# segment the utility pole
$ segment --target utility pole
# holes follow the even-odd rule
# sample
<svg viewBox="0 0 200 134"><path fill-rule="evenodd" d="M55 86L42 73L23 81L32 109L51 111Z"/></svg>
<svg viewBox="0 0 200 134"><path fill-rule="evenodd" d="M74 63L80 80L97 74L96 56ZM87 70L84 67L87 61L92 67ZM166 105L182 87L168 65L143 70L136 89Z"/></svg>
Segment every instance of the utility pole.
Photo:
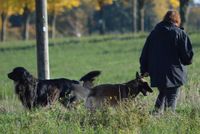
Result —
<svg viewBox="0 0 200 134"><path fill-rule="evenodd" d="M36 10L36 30L37 48L37 60L38 78L41 79L48 79L50 78L49 63L49 58L48 37L48 25L47 8L47 0L35 0Z"/></svg>

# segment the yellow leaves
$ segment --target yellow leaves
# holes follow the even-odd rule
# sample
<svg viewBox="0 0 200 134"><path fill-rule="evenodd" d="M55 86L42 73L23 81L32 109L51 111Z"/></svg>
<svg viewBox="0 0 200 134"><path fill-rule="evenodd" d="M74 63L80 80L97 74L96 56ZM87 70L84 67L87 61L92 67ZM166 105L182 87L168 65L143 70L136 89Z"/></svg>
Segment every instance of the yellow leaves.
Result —
<svg viewBox="0 0 200 134"><path fill-rule="evenodd" d="M100 3L95 3L94 6L95 6L95 10L99 11L100 9L101 11L101 5L98 4Z"/></svg>
<svg viewBox="0 0 200 134"><path fill-rule="evenodd" d="M180 1L178 0L169 0L169 3L171 7L175 9L179 7L180 5Z"/></svg>
<svg viewBox="0 0 200 134"><path fill-rule="evenodd" d="M153 0L154 9L153 9L158 20L162 20L163 18L163 17L170 8L177 9L179 6L180 5L179 0Z"/></svg>
<svg viewBox="0 0 200 134"><path fill-rule="evenodd" d="M113 4L113 0L104 0L104 4Z"/></svg>
<svg viewBox="0 0 200 134"><path fill-rule="evenodd" d="M28 0L27 5L29 10L32 12L35 10L35 0Z"/></svg>
<svg viewBox="0 0 200 134"><path fill-rule="evenodd" d="M66 4L65 2L64 7L68 8L66 9L71 9L71 8L80 6L80 0L66 0Z"/></svg>
<svg viewBox="0 0 200 134"><path fill-rule="evenodd" d="M52 13L52 12L56 13L56 14L61 12L64 11L65 7L67 9L72 9L72 8L80 6L80 2L81 4L80 0L48 0L48 11Z"/></svg>
<svg viewBox="0 0 200 134"><path fill-rule="evenodd" d="M0 7L0 13L6 13L7 15L11 13L12 11L13 6L14 7L11 2L13 1L9 0L0 0L0 4L1 2Z"/></svg>
<svg viewBox="0 0 200 134"><path fill-rule="evenodd" d="M20 15L23 11L23 7L22 9L23 5L22 0L0 0L0 4L1 2L0 7L0 12L3 12L7 14L8 15L20 13ZM32 3L30 2L35 0L33 0L26 0L28 4Z"/></svg>
<svg viewBox="0 0 200 134"><path fill-rule="evenodd" d="M153 9L155 13L158 20L162 20L163 18L163 17L168 10L169 9L168 0L153 0L154 8L155 9Z"/></svg>
<svg viewBox="0 0 200 134"><path fill-rule="evenodd" d="M21 9L18 9L18 12L21 16L24 12L23 8L19 8Z"/></svg>
<svg viewBox="0 0 200 134"><path fill-rule="evenodd" d="M16 5L15 3L16 6L14 7L15 9L15 13L22 14L24 13L25 8L31 12L33 12L35 9L35 0L16 0L12 0L14 4L14 1L15 1Z"/></svg>
<svg viewBox="0 0 200 134"><path fill-rule="evenodd" d="M32 11L35 9L35 0L17 0L20 7L22 8L26 7Z"/></svg>
<svg viewBox="0 0 200 134"><path fill-rule="evenodd" d="M101 10L101 8L105 5L109 5L113 4L113 0L93 0L93 4L96 10Z"/></svg>
<svg viewBox="0 0 200 134"><path fill-rule="evenodd" d="M97 10L101 10L101 8L105 5L109 5L113 4L113 0L82 0L89 5L91 5L93 9Z"/></svg>
<svg viewBox="0 0 200 134"><path fill-rule="evenodd" d="M80 4L80 0L73 0L71 3L72 6L74 7L78 7Z"/></svg>

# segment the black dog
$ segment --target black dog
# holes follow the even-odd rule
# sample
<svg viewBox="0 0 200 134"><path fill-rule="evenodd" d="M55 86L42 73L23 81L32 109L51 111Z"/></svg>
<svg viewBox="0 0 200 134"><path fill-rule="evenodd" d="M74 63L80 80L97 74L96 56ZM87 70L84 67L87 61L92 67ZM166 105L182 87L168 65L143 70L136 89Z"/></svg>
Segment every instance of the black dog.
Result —
<svg viewBox="0 0 200 134"><path fill-rule="evenodd" d="M96 86L92 88L91 88L86 101L86 107L89 108L95 108L101 106L102 103L106 101L107 102L112 106L118 104L118 101L125 99L123 98L135 97L141 92L145 97L147 94L147 92L153 92L153 91L148 84L143 78L143 77L138 74L140 73L136 73L136 79L135 79L123 84L104 84Z"/></svg>
<svg viewBox="0 0 200 134"><path fill-rule="evenodd" d="M69 101L68 96L69 95L73 87L72 85L74 84L78 84L80 82L73 80L71 80L63 78L58 79L42 80L37 79L30 74L25 68L21 67L16 67L12 72L8 74L8 78L12 79L14 81L15 87L15 91L23 105L24 106L29 109L30 109L41 106L42 107L47 106L52 104L57 100L59 100L65 107L69 102L70 104L70 99ZM87 82L93 80L96 75L95 73L90 72L90 74L94 74L89 77L82 82Z"/></svg>

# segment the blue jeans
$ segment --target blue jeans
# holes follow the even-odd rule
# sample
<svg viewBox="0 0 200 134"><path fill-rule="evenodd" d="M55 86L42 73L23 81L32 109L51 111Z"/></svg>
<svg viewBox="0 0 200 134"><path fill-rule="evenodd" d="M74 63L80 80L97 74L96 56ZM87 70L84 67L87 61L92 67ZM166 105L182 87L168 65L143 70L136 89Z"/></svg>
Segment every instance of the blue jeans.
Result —
<svg viewBox="0 0 200 134"><path fill-rule="evenodd" d="M174 113L176 109L177 100L180 89L179 87L172 87L170 88L158 88L159 92L159 94L156 101L155 106L155 110L161 112L162 112L168 108L172 108L171 109Z"/></svg>

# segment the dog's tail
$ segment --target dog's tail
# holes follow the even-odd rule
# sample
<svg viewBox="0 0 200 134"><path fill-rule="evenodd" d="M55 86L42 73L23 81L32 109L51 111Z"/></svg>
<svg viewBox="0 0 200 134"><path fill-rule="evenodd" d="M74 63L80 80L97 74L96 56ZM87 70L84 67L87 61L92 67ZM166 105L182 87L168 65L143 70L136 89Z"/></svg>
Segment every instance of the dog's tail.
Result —
<svg viewBox="0 0 200 134"><path fill-rule="evenodd" d="M92 71L88 73L79 79L81 80L79 81L84 81L82 82L89 81L94 81L96 76L97 78L101 73L101 71Z"/></svg>
<svg viewBox="0 0 200 134"><path fill-rule="evenodd" d="M97 76L98 77L101 73L101 71L97 71L99 70L95 71L92 71L88 73L82 77L81 76L80 81L83 81L84 82L83 86L84 84L84 87L91 88L93 86L93 82Z"/></svg>

